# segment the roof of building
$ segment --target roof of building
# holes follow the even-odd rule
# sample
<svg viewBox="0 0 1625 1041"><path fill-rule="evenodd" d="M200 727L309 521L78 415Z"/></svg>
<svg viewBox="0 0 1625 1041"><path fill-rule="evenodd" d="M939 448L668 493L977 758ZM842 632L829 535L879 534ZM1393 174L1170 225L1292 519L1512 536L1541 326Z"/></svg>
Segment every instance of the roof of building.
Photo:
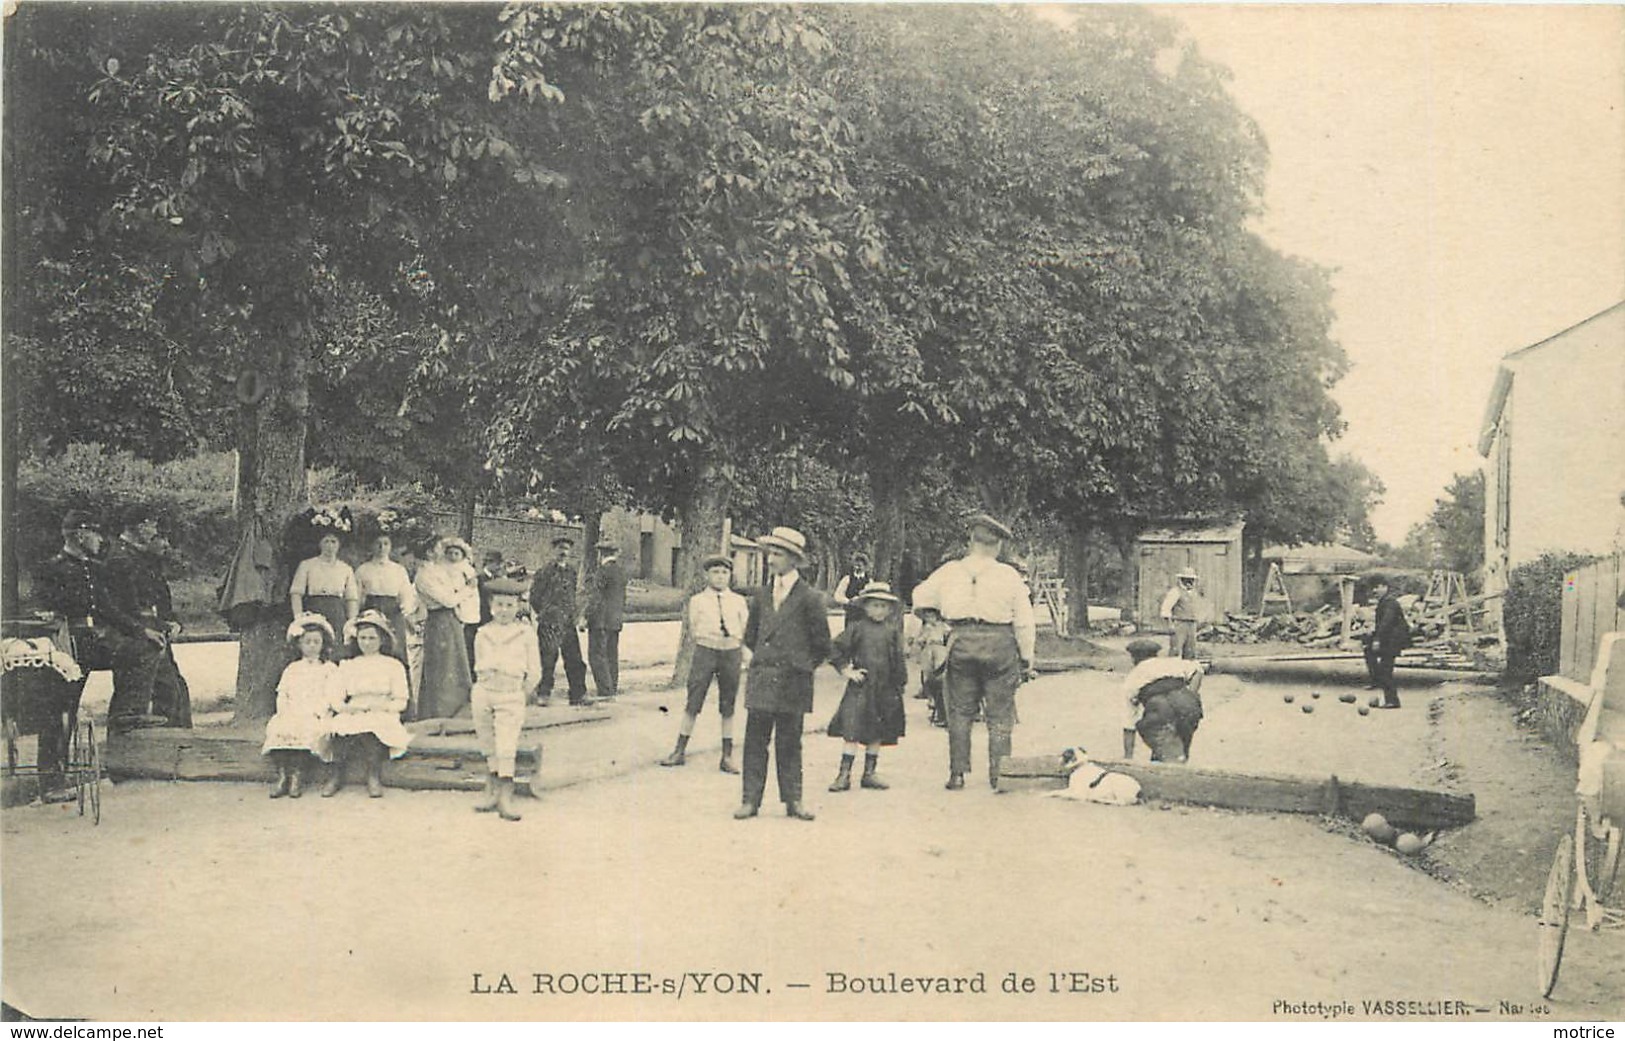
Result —
<svg viewBox="0 0 1625 1041"><path fill-rule="evenodd" d="M1280 561L1284 572L1297 574L1338 573L1366 568L1378 562L1380 558L1372 554L1339 544L1309 544L1297 546L1266 546L1263 552L1263 559Z"/></svg>
<svg viewBox="0 0 1625 1041"><path fill-rule="evenodd" d="M1200 522L1189 525L1172 525L1143 532L1138 537L1138 542L1163 543L1184 543L1188 542L1227 543L1240 538L1244 527L1242 522L1216 525L1210 522Z"/></svg>
<svg viewBox="0 0 1625 1041"><path fill-rule="evenodd" d="M1621 308L1625 308L1624 300L1565 328L1541 340L1506 354L1497 374L1484 414L1476 447L1479 454L1487 458L1493 446L1496 433L1499 428L1503 411L1511 390L1514 372L1505 362L1517 360L1530 353L1558 342L1566 335Z"/></svg>

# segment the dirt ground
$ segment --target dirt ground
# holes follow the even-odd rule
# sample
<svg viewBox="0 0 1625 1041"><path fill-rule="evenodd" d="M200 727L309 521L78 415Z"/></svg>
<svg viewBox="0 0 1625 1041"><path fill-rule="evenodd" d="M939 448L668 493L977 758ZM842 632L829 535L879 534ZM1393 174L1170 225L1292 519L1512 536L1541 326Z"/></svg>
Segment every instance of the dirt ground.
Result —
<svg viewBox="0 0 1625 1041"><path fill-rule="evenodd" d="M261 786L130 781L107 790L100 828L60 808L20 807L3 815L4 1000L32 1015L124 1019L1306 1019L1274 1003L1351 1002L1353 1018L1440 1017L1461 1008L1474 1018L1616 1019L1625 1014L1625 939L1571 930L1560 989L1543 1014L1535 984L1535 906L1558 834L1571 824L1573 768L1511 723L1511 709L1484 688L1409 692L1405 711L1359 716L1328 687L1312 715L1300 712L1308 691L1211 675L1194 759L1203 766L1326 775L1473 792L1480 818L1409 860L1320 818L1155 806L1116 808L987 790L978 730L975 775L964 793L944 792L946 736L926 723L924 702L909 700L909 735L881 761L892 790L827 794L841 745L819 734L806 736L806 787L817 822L788 821L774 801L773 781L760 819L733 822L739 781L715 771L716 715L703 716L685 769L652 765L670 746L681 695L657 689L651 665L608 723L566 728L548 737L540 797L514 825L471 813L468 795L395 791L377 802L352 789L335 799L267 800ZM1084 671L1045 676L1022 690L1016 754L1037 754L1079 744L1111 756L1119 750L1116 673ZM897 977L965 977L987 993L856 993L841 977L887 984ZM825 671L810 728L823 725L837 700L836 679ZM1421 1001L1414 1007L1367 1008L1368 1001Z"/></svg>

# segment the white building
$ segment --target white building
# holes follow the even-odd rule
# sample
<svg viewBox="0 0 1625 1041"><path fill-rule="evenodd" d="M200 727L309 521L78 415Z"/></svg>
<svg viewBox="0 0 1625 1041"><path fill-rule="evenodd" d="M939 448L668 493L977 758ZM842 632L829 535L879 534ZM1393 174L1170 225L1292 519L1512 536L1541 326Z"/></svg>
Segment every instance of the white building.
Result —
<svg viewBox="0 0 1625 1041"><path fill-rule="evenodd" d="M1625 305L1624 301L1546 339L1508 354L1502 361L1487 408L1477 448L1485 460L1485 591L1505 590L1509 570L1549 552L1604 554L1615 551L1622 520L1621 496L1625 491Z"/></svg>

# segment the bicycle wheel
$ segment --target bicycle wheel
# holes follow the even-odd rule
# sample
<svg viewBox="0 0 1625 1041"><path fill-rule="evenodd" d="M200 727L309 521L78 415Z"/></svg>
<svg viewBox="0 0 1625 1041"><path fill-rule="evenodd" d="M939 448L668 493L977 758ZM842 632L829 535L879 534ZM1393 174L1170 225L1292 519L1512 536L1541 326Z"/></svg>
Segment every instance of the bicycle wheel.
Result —
<svg viewBox="0 0 1625 1041"><path fill-rule="evenodd" d="M1556 986L1569 921L1570 905L1574 890L1575 854L1573 835L1564 834L1560 840L1548 878L1538 927L1538 983L1543 997L1550 997Z"/></svg>
<svg viewBox="0 0 1625 1041"><path fill-rule="evenodd" d="M86 722L86 744L88 749L87 762L89 773L88 791L94 825L99 825L101 812L100 785L102 773L101 751L96 739L93 723Z"/></svg>

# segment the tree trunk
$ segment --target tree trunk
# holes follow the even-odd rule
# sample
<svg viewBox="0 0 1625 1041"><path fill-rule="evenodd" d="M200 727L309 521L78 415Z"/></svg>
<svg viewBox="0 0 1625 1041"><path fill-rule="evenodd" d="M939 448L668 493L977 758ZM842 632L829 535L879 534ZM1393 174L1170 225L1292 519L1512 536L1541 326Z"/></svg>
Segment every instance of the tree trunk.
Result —
<svg viewBox="0 0 1625 1041"><path fill-rule="evenodd" d="M1263 537L1252 534L1250 527L1244 530L1242 542L1243 564L1243 610L1253 613L1261 613L1263 590L1265 575L1262 556Z"/></svg>
<svg viewBox="0 0 1625 1041"><path fill-rule="evenodd" d="M471 486L463 490L459 495L459 509L458 536L471 545L474 543L474 532L476 512L479 497L477 489Z"/></svg>
<svg viewBox="0 0 1625 1041"><path fill-rule="evenodd" d="M1067 541L1062 554L1062 571L1066 586L1068 626L1067 631L1072 634L1084 634L1088 632L1088 601L1090 541L1088 528L1079 523L1067 525Z"/></svg>
<svg viewBox="0 0 1625 1041"><path fill-rule="evenodd" d="M1 384L0 401L3 408L3 432L0 436L0 502L7 506L0 518L0 566L0 617L19 618L20 602L20 559L17 548L16 509L19 478L21 430L15 379L6 379Z"/></svg>
<svg viewBox="0 0 1625 1041"><path fill-rule="evenodd" d="M879 579L896 583L905 546L905 517L908 489L907 482L898 479L895 459L875 462L870 471L870 485L874 509L875 541L871 573Z"/></svg>
<svg viewBox="0 0 1625 1041"><path fill-rule="evenodd" d="M721 547L724 536L724 522L728 512L732 489L713 460L707 460L700 465L698 478L692 488L677 505L677 517L682 536L674 584L687 593L697 592L704 582L703 569L699 566L704 557ZM671 681L673 687L685 685L693 654L693 643L684 610L678 652Z"/></svg>
<svg viewBox="0 0 1625 1041"><path fill-rule="evenodd" d="M1123 567L1123 582L1125 589L1123 615L1137 624L1144 625L1148 620L1139 618L1138 610L1140 585L1138 543L1137 534L1123 532L1117 534L1115 539Z"/></svg>
<svg viewBox="0 0 1625 1041"><path fill-rule="evenodd" d="M296 330L290 343L269 362L275 369L268 374L274 388L259 404L240 406L235 502L239 538L244 536L257 516L276 548L274 602L264 606L240 634L234 720L238 722L261 720L274 715L277 683L288 658L284 635L291 616L287 595L289 578L297 561L285 559L284 535L290 518L310 505L305 460L309 405L309 358Z"/></svg>

